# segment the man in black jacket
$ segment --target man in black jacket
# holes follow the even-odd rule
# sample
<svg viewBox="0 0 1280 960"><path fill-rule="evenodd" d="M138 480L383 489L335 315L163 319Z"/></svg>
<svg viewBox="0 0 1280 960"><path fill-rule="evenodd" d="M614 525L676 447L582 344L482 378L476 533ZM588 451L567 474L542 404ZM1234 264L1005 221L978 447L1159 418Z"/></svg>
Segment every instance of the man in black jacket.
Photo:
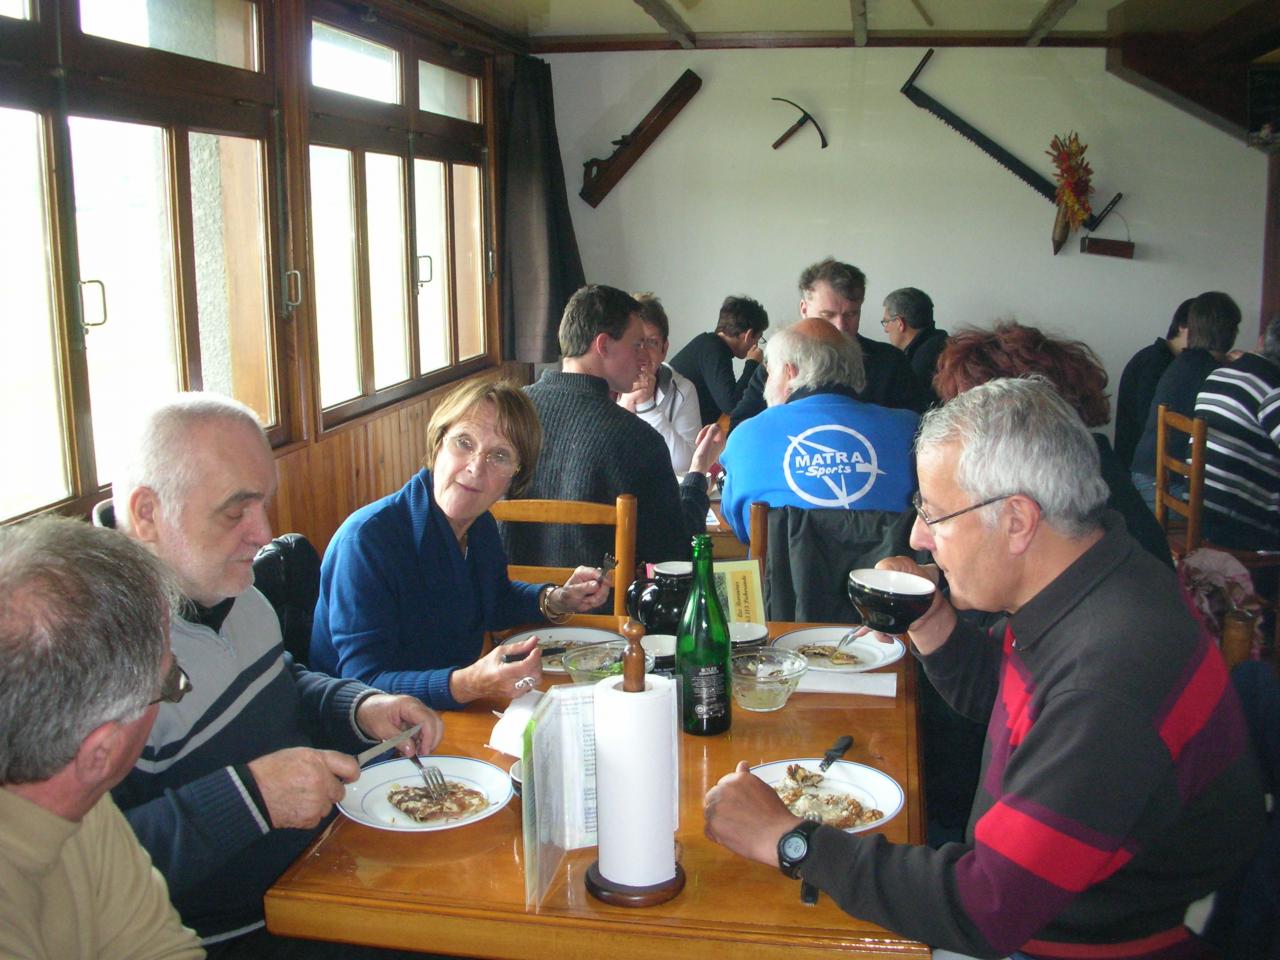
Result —
<svg viewBox="0 0 1280 960"><path fill-rule="evenodd" d="M921 412L929 406L930 397L920 386L905 356L890 344L866 338L858 333L866 286L865 274L853 265L828 258L807 268L800 276L799 287L801 294L800 313L802 318L816 317L826 320L847 335L856 339L863 352L867 384L857 399L883 406ZM768 374L761 366L755 372L741 400L731 413L731 428L766 408L764 390Z"/></svg>
<svg viewBox="0 0 1280 960"><path fill-rule="evenodd" d="M1159 381L1164 372L1187 345L1189 311L1194 297L1183 301L1176 310L1165 338L1156 338L1154 342L1136 353L1125 366L1120 379L1115 405L1115 437L1114 450L1124 469L1131 469L1134 452L1141 438L1149 409Z"/></svg>
<svg viewBox="0 0 1280 960"><path fill-rule="evenodd" d="M904 353L922 390L928 393L932 402L938 398L931 387L938 358L947 342L948 332L935 326L933 302L929 296L917 288L907 287L893 291L884 300L884 313L881 324L891 344Z"/></svg>

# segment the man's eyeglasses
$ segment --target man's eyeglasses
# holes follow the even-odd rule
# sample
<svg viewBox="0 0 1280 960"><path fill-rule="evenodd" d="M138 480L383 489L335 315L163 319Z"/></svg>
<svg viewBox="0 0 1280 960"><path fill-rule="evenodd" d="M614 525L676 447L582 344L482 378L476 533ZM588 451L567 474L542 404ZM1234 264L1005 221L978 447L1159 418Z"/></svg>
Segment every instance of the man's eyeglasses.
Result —
<svg viewBox="0 0 1280 960"><path fill-rule="evenodd" d="M510 476L516 472L520 466L513 453L504 449L486 451L482 456L485 464L499 473ZM444 441L451 453L463 460L469 461L481 454L475 439L466 434L460 433L447 436Z"/></svg>
<svg viewBox="0 0 1280 960"><path fill-rule="evenodd" d="M161 702L176 703L181 701L185 695L193 689L193 685L190 679L176 659L172 657L170 667L161 684L159 696L148 703L148 707Z"/></svg>
<svg viewBox="0 0 1280 960"><path fill-rule="evenodd" d="M880 324L883 328L887 328L888 325L898 318L896 316L889 316L881 319Z"/></svg>
<svg viewBox="0 0 1280 960"><path fill-rule="evenodd" d="M991 504L1007 499L1016 494L1005 494L985 500L938 518L931 518L923 508L920 495L918 491L912 495L912 505L919 517L927 526L931 527Z"/></svg>

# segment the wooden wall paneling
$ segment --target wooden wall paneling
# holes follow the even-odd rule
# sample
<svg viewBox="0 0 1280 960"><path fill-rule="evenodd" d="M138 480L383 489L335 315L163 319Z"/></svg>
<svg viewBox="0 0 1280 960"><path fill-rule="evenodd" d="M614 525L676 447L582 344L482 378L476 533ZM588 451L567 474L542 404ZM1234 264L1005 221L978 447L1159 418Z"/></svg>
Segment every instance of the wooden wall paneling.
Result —
<svg viewBox="0 0 1280 960"><path fill-rule="evenodd" d="M448 385L413 398L343 428L326 433L315 442L287 450L277 458L279 490L271 511L274 533L303 532L322 554L334 532L347 516L357 508L397 490L423 465L427 451L426 431L432 412L455 385ZM529 364L507 363L475 376L487 379L507 379L522 385L532 380Z"/></svg>

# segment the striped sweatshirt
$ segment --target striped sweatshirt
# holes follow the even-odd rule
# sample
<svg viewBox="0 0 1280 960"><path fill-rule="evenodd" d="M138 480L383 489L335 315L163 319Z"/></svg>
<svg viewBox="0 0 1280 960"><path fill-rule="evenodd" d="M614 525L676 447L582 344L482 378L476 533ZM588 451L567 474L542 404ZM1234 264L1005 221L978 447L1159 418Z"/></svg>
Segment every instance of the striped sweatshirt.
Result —
<svg viewBox="0 0 1280 960"><path fill-rule="evenodd" d="M192 690L178 704L162 703L147 742L134 769L113 791L114 798L169 886L170 895L184 922L208 943L240 934L263 924L262 897L268 887L302 851L320 829L272 829L261 807L248 763L268 753L291 747L325 747L353 753L373 743L355 725L355 710L371 689L355 680L339 680L300 668L283 649L278 622L270 603L252 587L233 601L223 621L214 626L175 617L169 634L174 655L192 679Z"/></svg>
<svg viewBox="0 0 1280 960"><path fill-rule="evenodd" d="M1280 367L1260 355L1248 354L1209 375L1199 391L1194 414L1204 419L1209 427L1205 461L1204 520L1206 538L1223 545L1243 549L1280 548Z"/></svg>
<svg viewBox="0 0 1280 960"><path fill-rule="evenodd" d="M1263 797L1239 705L1217 648L1195 624L1179 597L1174 573L1137 546L1114 514L1107 514L1104 537L1008 620L1004 630L990 637L961 622L945 645L922 661L932 682L958 711L972 717L989 717L987 739L966 841L931 849L821 828L801 872L851 913L932 945L976 956L1001 957L1015 950L1036 958L1204 956L1202 945L1182 924L1187 905L1216 888L1251 856L1262 831Z"/></svg>

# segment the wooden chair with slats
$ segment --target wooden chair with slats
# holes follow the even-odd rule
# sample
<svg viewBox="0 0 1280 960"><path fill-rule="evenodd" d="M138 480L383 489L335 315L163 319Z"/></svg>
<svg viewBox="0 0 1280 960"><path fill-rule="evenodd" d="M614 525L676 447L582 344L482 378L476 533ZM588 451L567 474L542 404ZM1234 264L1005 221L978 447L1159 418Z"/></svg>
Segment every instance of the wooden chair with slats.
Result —
<svg viewBox="0 0 1280 960"><path fill-rule="evenodd" d="M1158 407L1155 516L1169 539L1170 548L1176 562L1201 547L1219 550L1232 556L1254 576L1255 571L1270 570L1280 565L1280 556L1230 548L1205 540L1202 527L1205 460L1208 432L1204 419L1187 417L1169 409L1163 404ZM1273 657L1280 661L1280 584L1271 597L1263 597L1271 607L1275 619ZM1179 433L1188 437L1187 460L1180 460L1169 453L1172 437ZM1181 496L1170 489L1173 474L1186 478L1186 494ZM1176 522L1172 514L1182 519Z"/></svg>
<svg viewBox="0 0 1280 960"><path fill-rule="evenodd" d="M1171 551L1176 561L1201 545L1205 447L1207 436L1207 426L1204 420L1179 414L1162 403L1158 408L1157 431L1155 517L1169 539ZM1170 454L1171 434L1182 434L1188 438L1188 458L1184 461ZM1186 496L1180 496L1171 490L1174 474L1186 480ZM1171 512L1181 518L1180 522L1173 519Z"/></svg>
<svg viewBox="0 0 1280 960"><path fill-rule="evenodd" d="M614 615L626 617L626 591L635 577L636 557L636 498L630 494L621 494L614 505L580 501L524 499L502 500L492 506L490 512L498 521L610 526L616 527L613 554L617 562L614 574ZM575 568L509 564L507 573L512 580L563 584ZM601 562L599 557L583 557L581 563L588 565Z"/></svg>

